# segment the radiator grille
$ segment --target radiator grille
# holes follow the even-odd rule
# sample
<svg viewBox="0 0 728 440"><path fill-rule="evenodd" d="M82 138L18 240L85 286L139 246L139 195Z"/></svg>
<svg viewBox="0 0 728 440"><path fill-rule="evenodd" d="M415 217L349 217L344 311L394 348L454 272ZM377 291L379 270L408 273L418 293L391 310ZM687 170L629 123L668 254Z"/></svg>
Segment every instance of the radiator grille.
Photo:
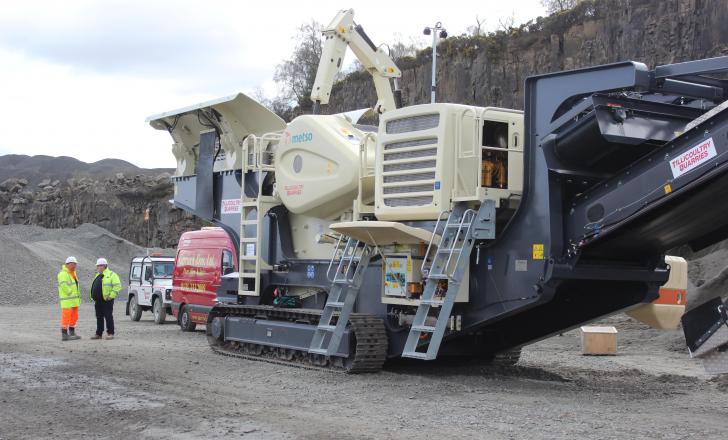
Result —
<svg viewBox="0 0 728 440"><path fill-rule="evenodd" d="M435 182L439 141L438 137L429 137L422 139L405 139L383 144L381 167L381 172L389 174L382 176L382 183L397 183L402 186L382 187L382 197L384 205L388 207L407 207L431 205L434 200L435 187L440 185ZM439 113L434 113L386 121L386 134L399 134L422 131L438 127L440 123ZM390 163L394 161L404 161L411 160L404 163ZM419 137L415 135L410 137Z"/></svg>
<svg viewBox="0 0 728 440"><path fill-rule="evenodd" d="M382 190L384 194L396 194L418 192L425 192L432 191L433 188L433 184L428 184L412 185L393 187L386 187Z"/></svg>
<svg viewBox="0 0 728 440"><path fill-rule="evenodd" d="M436 136L431 138L419 139L389 143L384 146L384 151L387 152L391 150L402 148L427 145L432 145L437 144L437 140Z"/></svg>
<svg viewBox="0 0 728 440"><path fill-rule="evenodd" d="M397 198L390 198L384 200L385 205L391 207L414 206L418 206L431 204L433 200L433 196L417 196L419 197Z"/></svg>
<svg viewBox="0 0 728 440"><path fill-rule="evenodd" d="M384 156L384 160L387 161L403 159L419 158L426 157L432 157L436 156L437 152L437 147L419 150L400 152L389 153L385 152Z"/></svg>
<svg viewBox="0 0 728 440"><path fill-rule="evenodd" d="M436 160L428 160L422 161L408 163L392 164L388 164L384 165L383 170L385 172L401 171L418 169L425 168L434 168L436 165Z"/></svg>
<svg viewBox="0 0 728 440"><path fill-rule="evenodd" d="M383 182L386 183L413 182L424 180L435 180L435 171L430 171L432 172L427 172L407 174L395 175L383 176Z"/></svg>
<svg viewBox="0 0 728 440"><path fill-rule="evenodd" d="M437 127L439 124L439 113L435 113L392 120L386 123L386 134L397 134L425 130Z"/></svg>

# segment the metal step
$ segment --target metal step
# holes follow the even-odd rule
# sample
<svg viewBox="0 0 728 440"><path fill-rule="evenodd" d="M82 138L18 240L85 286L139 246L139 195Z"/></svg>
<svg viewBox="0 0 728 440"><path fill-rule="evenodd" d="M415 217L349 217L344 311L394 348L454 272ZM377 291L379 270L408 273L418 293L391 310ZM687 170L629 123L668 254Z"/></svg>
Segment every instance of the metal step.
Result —
<svg viewBox="0 0 728 440"><path fill-rule="evenodd" d="M412 352L414 353L410 353L406 356L403 355L403 357L407 357L417 359L425 360L429 360L426 353L418 352Z"/></svg>
<svg viewBox="0 0 728 440"><path fill-rule="evenodd" d="M450 255L456 253L461 252L462 249L458 248L453 249L447 248L443 249L439 249L436 251L436 255Z"/></svg>
<svg viewBox="0 0 728 440"><path fill-rule="evenodd" d="M457 222L455 222L451 224L448 224L444 227L447 229L457 229L461 227L460 223L456 221ZM468 223L461 224L463 228L468 229L472 224L472 222L468 222Z"/></svg>
<svg viewBox="0 0 728 440"><path fill-rule="evenodd" d="M420 300L420 304L425 304L431 306L437 307L442 306L442 304L445 302L442 300L438 300L432 299L426 300L422 299L424 300Z"/></svg>
<svg viewBox="0 0 728 440"><path fill-rule="evenodd" d="M432 326L422 326L414 325L410 328L415 331L430 333L434 333L436 331L436 327Z"/></svg>
<svg viewBox="0 0 728 440"><path fill-rule="evenodd" d="M341 257L341 261L351 261L356 262L360 261L361 257L359 256L344 256L346 257Z"/></svg>
<svg viewBox="0 0 728 440"><path fill-rule="evenodd" d="M332 284L336 284L344 286L351 286L352 284L351 280L347 278L336 277L332 282Z"/></svg>

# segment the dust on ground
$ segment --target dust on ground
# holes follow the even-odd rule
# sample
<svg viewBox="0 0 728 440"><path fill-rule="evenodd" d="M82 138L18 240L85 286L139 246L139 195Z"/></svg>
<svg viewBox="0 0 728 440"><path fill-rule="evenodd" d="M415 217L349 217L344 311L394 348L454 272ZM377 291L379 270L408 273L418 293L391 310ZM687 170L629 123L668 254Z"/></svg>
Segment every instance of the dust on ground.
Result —
<svg viewBox="0 0 728 440"><path fill-rule="evenodd" d="M74 438L171 438L321 439L408 438L425 435L459 439L472 438L662 438L667 439L724 437L728 399L725 383L706 377L700 366L674 345L678 332L658 333L622 316L610 319L620 330L620 355L612 357L585 357L580 354L578 333L569 332L526 347L518 366L494 368L482 363L398 361L389 364L378 374L350 375L306 370L212 354L203 332L184 333L170 320L166 325L156 326L147 312L139 323L123 317L124 303L116 304L117 340L91 341L95 323L91 304L82 305L79 331L84 337L81 341L60 342L58 306L40 305L0 308L0 439Z"/></svg>

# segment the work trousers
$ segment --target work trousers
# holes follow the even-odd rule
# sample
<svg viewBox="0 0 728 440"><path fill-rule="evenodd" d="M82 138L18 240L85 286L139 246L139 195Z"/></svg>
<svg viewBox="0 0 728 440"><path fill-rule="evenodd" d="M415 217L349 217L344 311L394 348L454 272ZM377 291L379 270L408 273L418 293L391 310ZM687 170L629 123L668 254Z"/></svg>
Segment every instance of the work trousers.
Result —
<svg viewBox="0 0 728 440"><path fill-rule="evenodd" d="M115 301L102 301L95 301L95 309L97 321L97 325L96 334L100 336L103 334L104 328L104 320L106 323L106 330L109 335L113 335L114 333L113 306Z"/></svg>
<svg viewBox="0 0 728 440"><path fill-rule="evenodd" d="M69 308L65 308L61 309L61 328L64 330L68 330L68 328L75 328L78 318L78 307L73 307Z"/></svg>

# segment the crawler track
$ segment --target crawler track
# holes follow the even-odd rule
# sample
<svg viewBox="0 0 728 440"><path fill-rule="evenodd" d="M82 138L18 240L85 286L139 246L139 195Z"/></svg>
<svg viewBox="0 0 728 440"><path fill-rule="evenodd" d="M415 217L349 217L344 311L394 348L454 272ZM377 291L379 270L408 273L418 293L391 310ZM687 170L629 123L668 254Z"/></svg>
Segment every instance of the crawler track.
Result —
<svg viewBox="0 0 728 440"><path fill-rule="evenodd" d="M210 312L206 332L211 348L218 354L309 369L348 373L362 373L379 371L386 359L388 342L385 328L381 319L365 314L351 314L349 320L350 331L354 336L353 348L348 358L328 357L309 353L305 350L286 349L253 343L242 343L234 341L223 341L213 336L211 323L216 318L230 316L305 323L317 325L321 314L321 310L307 309L287 309L264 306L218 305Z"/></svg>

